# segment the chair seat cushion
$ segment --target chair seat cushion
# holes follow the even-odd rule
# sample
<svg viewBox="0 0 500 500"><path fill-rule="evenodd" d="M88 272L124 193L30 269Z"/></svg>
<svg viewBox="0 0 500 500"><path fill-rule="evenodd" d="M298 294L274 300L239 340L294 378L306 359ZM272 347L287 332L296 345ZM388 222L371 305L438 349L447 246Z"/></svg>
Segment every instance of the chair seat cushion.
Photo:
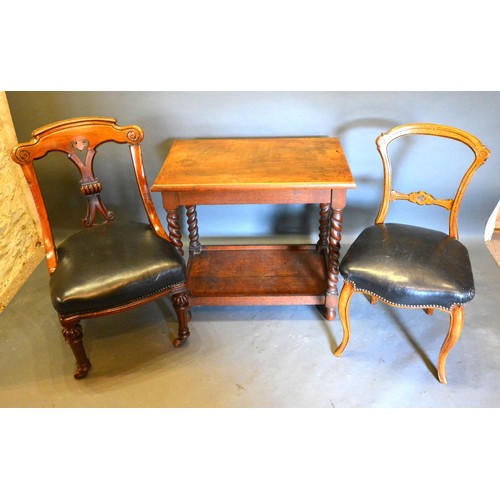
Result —
<svg viewBox="0 0 500 500"><path fill-rule="evenodd" d="M162 291L174 284L185 280L185 265L184 260L175 247L169 242L158 236L150 225L138 222L114 222L84 229L65 240L57 248L58 266L50 278L50 289L53 306L62 315L82 314L125 305Z"/></svg>
<svg viewBox="0 0 500 500"><path fill-rule="evenodd" d="M455 304L462 304L472 299L475 293L473 276L468 251L462 243L442 232L404 224L387 223L370 226L363 231L349 248L340 265L340 271L344 279L353 282L357 290L366 291L393 304L412 307L438 307L449 309Z"/></svg>

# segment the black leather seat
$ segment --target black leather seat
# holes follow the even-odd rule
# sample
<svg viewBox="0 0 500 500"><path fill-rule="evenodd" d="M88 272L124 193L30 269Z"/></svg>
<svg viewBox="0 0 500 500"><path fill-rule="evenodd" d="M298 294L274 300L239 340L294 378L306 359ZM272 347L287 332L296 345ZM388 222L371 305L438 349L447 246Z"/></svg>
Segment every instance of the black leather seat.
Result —
<svg viewBox="0 0 500 500"><path fill-rule="evenodd" d="M88 228L72 235L57 247L58 266L50 278L50 290L53 306L61 315L79 315L124 306L141 298L146 298L185 280L185 262L177 250L167 241L159 237L149 224L132 221L128 222L116 222Z"/></svg>
<svg viewBox="0 0 500 500"><path fill-rule="evenodd" d="M476 137L462 130L450 126L422 123L416 123L396 127L380 135L376 141L384 171L384 188L382 202L374 224L363 230L347 251L339 266L344 282L339 298L338 309L343 331L343 339L334 354L341 357L350 337L349 305L354 292L361 292L368 296L373 304L378 299L392 306L423 309L427 314L432 314L435 309L446 311L450 316L450 327L439 354L437 370L440 383L447 383L445 365L448 354L460 336L463 325L463 306L475 295L473 274L467 249L458 239L458 214L465 191L473 175L488 157L489 152ZM411 135L433 136L460 142L473 153L473 161L457 184L454 199L439 199L423 191L401 193L393 188L391 164L388 147L393 141ZM419 205L436 205L449 211L449 234L424 227L385 222L390 204L395 201L407 201ZM413 143L405 142L406 149L399 150L409 154ZM422 174L421 162L417 161L420 176ZM409 166L412 162L405 158L405 163ZM464 163L469 158L464 153ZM428 179L433 179L431 171ZM434 141L435 145L444 143Z"/></svg>
<svg viewBox="0 0 500 500"><path fill-rule="evenodd" d="M460 241L449 237L446 233L416 226L392 223L371 226L363 230L349 249L341 262L340 271L344 279L355 284L356 291L362 291L394 305L409 307L450 309L454 304L463 304L471 300L475 295L474 282L468 250Z"/></svg>

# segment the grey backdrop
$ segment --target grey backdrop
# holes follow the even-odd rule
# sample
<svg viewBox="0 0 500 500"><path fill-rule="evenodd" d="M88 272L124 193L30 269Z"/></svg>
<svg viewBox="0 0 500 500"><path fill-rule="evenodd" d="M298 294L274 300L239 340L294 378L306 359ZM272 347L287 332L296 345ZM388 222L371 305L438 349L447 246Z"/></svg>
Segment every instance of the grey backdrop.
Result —
<svg viewBox="0 0 500 500"><path fill-rule="evenodd" d="M116 117L120 125L139 124L145 131L143 151L149 183L152 185L174 138L280 136L302 136L319 135L340 137L358 188L348 193L348 205L344 214L344 240L352 239L367 225L372 223L377 213L382 189L382 167L374 142L378 135L396 125L413 122L441 123L464 129L478 137L491 151L490 158L474 177L464 200L459 221L461 236L482 237L486 222L500 197L500 179L497 172L500 155L500 92L199 92L6 92L19 142L29 140L32 130L50 122L78 116L98 115ZM300 233L317 236L317 206L214 206L199 208L200 236L254 236ZM455 145L441 149L442 155L432 156L425 146L439 140L432 137L425 145L419 138L410 145L420 148L422 159L414 171L405 170L404 166L411 158L409 145L394 150L394 156L403 166L394 173L398 189L412 191L423 189L439 197L453 196L456 186L455 182L447 192L443 189L452 174L471 159L470 151ZM40 168L39 174L51 217L57 228L63 230L73 226L81 220L84 210L74 167L49 155ZM132 185L133 177L128 165L128 152L112 144L96 156L96 173L104 185L103 197L108 206L122 216L127 209L133 218L141 215L140 202ZM426 222L429 226L447 230L446 211L435 207L420 207L400 202L390 212L391 221L405 215L410 223ZM163 221L164 215L159 194L152 196ZM452 163L445 162L444 153L452 155ZM62 208L64 199L69 201L69 208ZM440 186L433 189L431 180Z"/></svg>

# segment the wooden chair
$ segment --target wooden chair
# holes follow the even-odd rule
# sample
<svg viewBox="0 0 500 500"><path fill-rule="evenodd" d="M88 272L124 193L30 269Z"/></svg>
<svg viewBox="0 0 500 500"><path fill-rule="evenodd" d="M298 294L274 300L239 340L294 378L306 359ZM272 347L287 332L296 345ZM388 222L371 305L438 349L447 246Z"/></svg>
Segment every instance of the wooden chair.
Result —
<svg viewBox="0 0 500 500"><path fill-rule="evenodd" d="M58 313L65 341L70 345L75 356L77 367L73 377L80 379L86 376L91 365L84 348L81 320L125 311L170 294L178 319L178 336L173 342L178 347L188 338L189 304L184 260L170 241L160 222L150 195L144 169L140 143L143 139L143 131L136 125L119 127L114 118L82 117L53 123L34 131L31 141L16 145L12 151L12 157L22 168L29 185L40 218L50 280L51 302ZM83 221L85 228L70 236L56 247L46 209L33 164L51 151L64 152L76 166L81 176L80 189L87 201L87 213ZM94 174L93 161L97 146L110 141L121 144L128 144L138 188L149 222L112 222L115 216L104 204L101 198L102 185ZM103 223L96 223L96 215L101 215Z"/></svg>
<svg viewBox="0 0 500 500"><path fill-rule="evenodd" d="M447 383L445 365L448 354L460 336L463 324L464 304L472 299L475 293L471 265L466 247L459 240L457 220L461 203L466 189L474 173L488 159L489 151L476 137L464 131L448 126L423 123L416 123L396 127L378 137L376 143L384 169L384 189L382 203L374 224L363 230L350 247L341 262L340 271L345 280L339 299L339 314L343 330L343 338L334 355L341 356L350 338L349 305L354 292L364 293L373 304L378 299L392 306L423 309L428 315L436 309L448 312L450 316L450 327L441 349L438 360L438 378L441 383ZM404 194L392 188L392 173L388 147L394 140L414 134L442 137L461 142L473 151L473 160L459 184L454 199L438 199L423 191ZM384 223L391 203L397 200L405 200L420 205L436 205L450 211L448 233L417 226L395 223Z"/></svg>

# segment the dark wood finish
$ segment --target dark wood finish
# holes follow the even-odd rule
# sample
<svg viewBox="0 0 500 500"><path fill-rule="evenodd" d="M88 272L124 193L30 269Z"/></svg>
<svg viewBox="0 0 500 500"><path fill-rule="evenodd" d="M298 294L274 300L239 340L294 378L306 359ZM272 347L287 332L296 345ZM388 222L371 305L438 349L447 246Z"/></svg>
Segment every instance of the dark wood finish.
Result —
<svg viewBox="0 0 500 500"><path fill-rule="evenodd" d="M173 341L173 345L176 347L180 347L188 338L190 334L188 323L191 318L189 309L190 305L189 300L189 292L186 286L183 282L182 284L176 285L170 290L172 302L178 318L178 336Z"/></svg>
<svg viewBox="0 0 500 500"><path fill-rule="evenodd" d="M86 150L85 159L84 164L75 151L68 154L68 158L73 162L79 171L81 176L80 189L83 195L86 196L87 206L87 214L83 221L84 226L89 227L93 225L95 221L96 213L99 212L106 221L114 220L114 214L105 207L101 199L102 185L95 176L93 170L93 159L96 153L95 149L89 147L89 142L85 139L79 139L72 143L73 148L81 152Z"/></svg>
<svg viewBox="0 0 500 500"><path fill-rule="evenodd" d="M335 318L335 314L334 309L337 304L338 289L337 287L339 271L340 249L341 234L343 218L342 215L342 210L336 208L332 208L331 213L330 229L327 274L327 285L325 307L326 305L326 318L332 320Z"/></svg>
<svg viewBox="0 0 500 500"><path fill-rule="evenodd" d="M451 238L458 239L458 216L460 207L465 191L477 169L488 159L489 151L476 137L463 130L443 125L423 123L416 123L396 127L381 135L377 138L376 143L382 162L384 173L384 190L379 212L374 224L383 224L387 216L391 202L401 200L421 205L436 205L450 211L448 232ZM425 135L442 137L458 141L469 147L475 157L460 181L454 198L445 200L437 198L423 191L417 191L405 194L392 188L392 171L388 148L389 144L397 139L409 135ZM450 316L450 328L442 347L438 359L438 379L443 385L447 383L445 364L448 354L460 336L464 320L463 305L454 305L450 310L436 307L407 306L413 308L422 308L427 315L432 315L435 308L445 310ZM345 280L339 299L339 314L343 330L343 338L334 355L341 356L350 338L349 304L354 293L358 292L352 282ZM371 303L375 304L378 299L393 306L404 307L386 301L381 297L370 296ZM411 288L410 282L407 287Z"/></svg>
<svg viewBox="0 0 500 500"><path fill-rule="evenodd" d="M80 189L87 201L87 212L82 224L87 227L94 225L99 213L105 223L111 223L115 215L108 210L101 199L102 185L94 173L93 161L97 149L101 144L111 141L129 146L133 168L140 196L150 224L159 237L171 242L160 221L152 201L145 173L140 145L144 134L140 127L133 125L124 127L118 126L114 118L102 117L82 117L53 123L35 130L30 141L16 145L13 149L11 155L14 161L20 165L28 182L40 219L49 275L57 269L58 259L49 219L35 171L34 162L52 151L64 152L77 168L81 176ZM135 301L124 306L78 315L58 316L63 329L63 336L75 355L77 366L74 377L78 379L86 377L91 365L84 348L81 320L120 312L137 307L163 296L170 295L177 314L179 325L178 337L174 341L175 346L181 345L189 335L188 322L190 318L188 292L185 283L180 283L155 295L139 298ZM171 233L176 235L174 224L176 218L172 215L173 220Z"/></svg>
<svg viewBox="0 0 500 500"><path fill-rule="evenodd" d="M186 207L186 211L188 223L189 236L190 242L189 250L195 253L199 253L201 250L201 245L199 241L198 226L197 211L195 205L191 205Z"/></svg>
<svg viewBox="0 0 500 500"><path fill-rule="evenodd" d="M178 210L176 209L172 209L167 211L167 222L170 240L176 248L177 248L181 255L184 255L183 247L181 237L180 224Z"/></svg>
<svg viewBox="0 0 500 500"><path fill-rule="evenodd" d="M175 141L151 190L161 192L172 242L182 251L182 244L177 211L180 206L186 206L190 244L188 279L192 305L237 305L310 304L326 306L326 318L334 319L338 296L337 288L339 256L342 225L342 212L346 202L346 190L354 188L355 184L338 138L303 138L230 139L182 140ZM318 245L202 246L199 240L196 205L259 204L279 204L316 203L320 205L320 232Z"/></svg>
<svg viewBox="0 0 500 500"><path fill-rule="evenodd" d="M72 319L74 318L68 319L60 318L60 322L63 327L62 331L65 342L70 346L75 357L77 366L74 375L75 380L85 378L91 366L91 364L86 354L83 342L83 335L82 328L79 322L80 318Z"/></svg>
<svg viewBox="0 0 500 500"><path fill-rule="evenodd" d="M331 207L330 203L320 203L320 222L319 237L317 245L317 251L327 251L328 247L329 233L330 229Z"/></svg>
<svg viewBox="0 0 500 500"><path fill-rule="evenodd" d="M255 189L247 190L245 188L239 191L217 191L217 205L236 204L293 204L300 200L300 203L330 203L332 194L330 189L289 189L277 188L276 190L266 189ZM174 207L194 205L209 205L214 204L214 192L210 191L205 192L193 191L180 191L178 192L162 192L163 204L164 208L168 210ZM153 185L152 191L162 191Z"/></svg>
<svg viewBox="0 0 500 500"><path fill-rule="evenodd" d="M261 245L217 246L204 246L203 251L191 260L188 272L188 287L191 293L191 305L232 305L305 304L324 305L326 263L324 256L317 252L314 245Z"/></svg>

